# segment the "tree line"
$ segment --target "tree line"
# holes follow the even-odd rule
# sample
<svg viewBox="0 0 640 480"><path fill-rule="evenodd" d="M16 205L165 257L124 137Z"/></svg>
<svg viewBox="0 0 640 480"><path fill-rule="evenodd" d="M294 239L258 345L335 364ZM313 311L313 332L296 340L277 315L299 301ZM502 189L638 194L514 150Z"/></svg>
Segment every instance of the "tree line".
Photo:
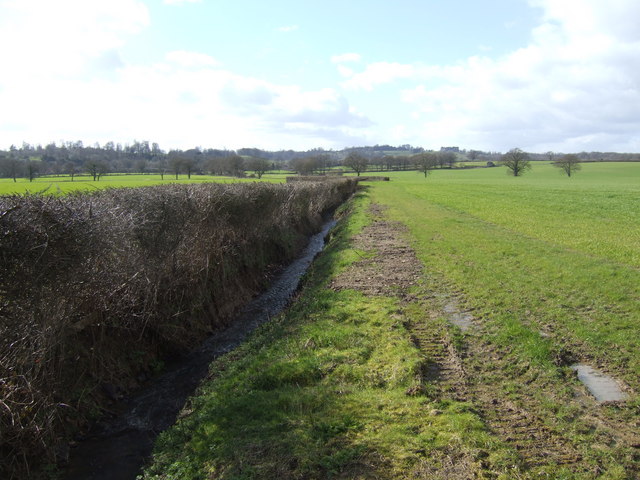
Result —
<svg viewBox="0 0 640 480"><path fill-rule="evenodd" d="M192 148L187 150L163 150L158 143L139 141L124 145L112 142L85 146L81 141L52 143L45 146L23 143L22 147L11 146L8 150L0 151L0 178L26 178L31 181L39 175L69 175L72 181L76 175L89 175L95 182L108 173L152 173L177 178L181 175L204 174L235 176L255 175L259 178L268 171L282 169L298 172L303 175L322 174L341 168L361 174L366 171L382 172L416 170L426 175L435 168L453 168L458 163L468 161L481 162L488 166L504 164L513 175L519 176L531 167L527 162L542 160L551 161L559 166L563 160L565 173L570 176L576 169L575 165L582 161L608 160L623 161L640 161L638 154L600 153L596 152L575 154L570 159L570 167L566 167L566 155L547 152L542 154L526 153L517 148L505 154L475 150L461 150L457 147L442 147L438 152L408 145L394 147L387 145L376 145L372 147L351 147L338 151L318 148L305 151L284 150L268 151L256 148L242 148L237 150ZM515 150L527 157L513 163Z"/></svg>

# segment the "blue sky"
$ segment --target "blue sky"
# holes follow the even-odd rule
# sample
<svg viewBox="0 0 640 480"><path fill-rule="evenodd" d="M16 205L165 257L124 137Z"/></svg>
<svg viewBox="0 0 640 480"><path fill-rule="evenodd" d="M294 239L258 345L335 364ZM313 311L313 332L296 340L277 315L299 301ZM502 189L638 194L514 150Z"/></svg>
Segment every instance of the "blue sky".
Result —
<svg viewBox="0 0 640 480"><path fill-rule="evenodd" d="M74 140L92 142L150 140L166 148L210 147L283 149L334 148L379 144L409 144L436 149L443 145L497 151L518 147L532 151L640 151L640 29L635 26L640 15L640 3L635 0L394 0L255 1L249 0L0 0L0 149L13 144Z"/></svg>

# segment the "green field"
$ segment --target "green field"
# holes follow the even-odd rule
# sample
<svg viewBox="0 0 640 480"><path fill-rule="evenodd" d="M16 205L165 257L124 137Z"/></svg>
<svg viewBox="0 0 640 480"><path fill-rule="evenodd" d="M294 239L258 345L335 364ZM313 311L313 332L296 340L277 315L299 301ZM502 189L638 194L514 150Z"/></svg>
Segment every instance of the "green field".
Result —
<svg viewBox="0 0 640 480"><path fill-rule="evenodd" d="M533 171L520 178L508 177L502 168L435 172L427 181L409 173L394 177L394 181L371 188L374 201L389 205L393 216L409 226L419 255L429 273L437 275L463 293L471 308L494 322L515 321L534 331L551 331L564 342L570 342L581 355L591 356L621 373L636 389L640 387L640 270L640 163L596 163L583 165L583 171L573 178L562 176L552 166L535 164Z"/></svg>
<svg viewBox="0 0 640 480"><path fill-rule="evenodd" d="M147 186L171 183L198 183L205 182L232 183L258 181L258 178L239 178L222 176L200 175L192 175L190 180L186 175L180 175L177 181L173 175L165 174L163 180L159 174L133 174L129 175L106 175L101 177L99 181L93 181L91 176L76 176L73 181L68 176L50 177L39 177L30 182L26 179L20 178L15 182L11 179L4 178L0 179L0 195L31 193L63 194L75 191L88 191L98 189L110 188ZM266 174L262 177L262 181L283 182L287 175L283 172L273 174Z"/></svg>
<svg viewBox="0 0 640 480"><path fill-rule="evenodd" d="M230 478L370 478L631 479L639 476L640 370L640 163L587 163L576 176L568 179L548 164L538 163L523 178L508 177L503 168L434 171L427 180L417 172L391 173L391 182L371 182L352 206L353 214L346 219L310 275L300 298L288 313L261 329L248 344L212 365L210 377L176 426L160 438L154 462L144 478L165 479ZM407 225L406 238L424 267L424 274L408 296L368 296L356 291L327 289L327 281L376 253L359 249L352 238L372 221L368 205L383 204L386 218ZM617 377L626 384L629 400L621 404L596 404L576 379L569 365L577 362L588 363ZM438 365L438 348L462 365L460 377L444 382L429 373L429 365ZM449 323L445 305L451 298L474 317L474 327L466 332ZM417 389L416 373L424 381Z"/></svg>

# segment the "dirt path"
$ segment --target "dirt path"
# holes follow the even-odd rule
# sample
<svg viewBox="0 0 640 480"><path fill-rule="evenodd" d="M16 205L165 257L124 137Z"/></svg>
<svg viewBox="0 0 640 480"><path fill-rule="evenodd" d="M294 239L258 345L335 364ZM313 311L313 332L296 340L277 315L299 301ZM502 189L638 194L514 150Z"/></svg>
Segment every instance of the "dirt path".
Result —
<svg viewBox="0 0 640 480"><path fill-rule="evenodd" d="M590 452L593 439L600 443L592 448L614 449L619 446L632 451L640 446L639 426L621 412L603 412L603 406L584 396L573 399L560 396L546 383L526 369L512 369L513 356L490 343L481 323L456 307L462 299L450 298L443 301L443 292L414 293L423 276L423 267L406 239L406 229L402 224L385 219L383 208L373 204L370 211L373 222L352 240L354 247L367 253L330 284L333 289L356 289L367 295L394 295L400 297L405 306L418 302L424 311L420 318L407 316L404 322L423 358L420 387L406 393L415 396L427 391L441 398L470 402L487 426L488 430L517 453L520 472L556 471L561 468L590 478L599 476L599 465L591 451L589 461L584 461L584 452ZM574 431L567 431L567 423L557 421L556 415L541 400L545 395L557 402L565 402L571 406L576 423L581 426ZM452 322L465 330L461 341L454 342ZM467 478L452 471L440 473L452 478ZM490 476L491 467L481 462L480 469ZM460 465L460 460L453 451L451 465ZM635 459L627 459L627 465L635 463Z"/></svg>

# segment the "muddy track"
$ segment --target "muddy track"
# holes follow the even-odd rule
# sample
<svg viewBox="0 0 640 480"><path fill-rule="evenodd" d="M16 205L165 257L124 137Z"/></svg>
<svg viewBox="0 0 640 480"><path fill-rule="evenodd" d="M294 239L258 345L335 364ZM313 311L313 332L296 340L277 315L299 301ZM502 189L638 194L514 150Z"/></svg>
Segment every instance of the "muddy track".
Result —
<svg viewBox="0 0 640 480"><path fill-rule="evenodd" d="M406 393L413 396L427 391L441 398L470 402L493 434L517 453L522 471L535 470L539 467L565 468L577 473L584 473L589 477L597 475L597 467L581 461L584 445L576 445L556 422L554 415L544 408L533 391L544 387L523 379L518 394L510 394L505 386L509 380L518 382L520 378L503 379L503 375L512 360L507 354L486 341L480 325L471 316L457 309L458 300L438 301L432 299L443 296L431 293L425 300L409 294L409 289L420 282L422 266L406 239L406 228L401 224L385 220L381 206L373 205L370 212L374 221L353 239L353 247L368 253L331 283L333 289L356 289L367 295L396 295L406 304L418 301L425 309L421 318L405 318L405 324L423 358L419 386ZM622 418L618 419L603 415L593 401L583 399L582 412L579 420L590 427L602 431L609 444L621 443L635 447L634 442L639 443L637 429ZM450 321L456 324L463 316L465 332L461 350L455 349Z"/></svg>

